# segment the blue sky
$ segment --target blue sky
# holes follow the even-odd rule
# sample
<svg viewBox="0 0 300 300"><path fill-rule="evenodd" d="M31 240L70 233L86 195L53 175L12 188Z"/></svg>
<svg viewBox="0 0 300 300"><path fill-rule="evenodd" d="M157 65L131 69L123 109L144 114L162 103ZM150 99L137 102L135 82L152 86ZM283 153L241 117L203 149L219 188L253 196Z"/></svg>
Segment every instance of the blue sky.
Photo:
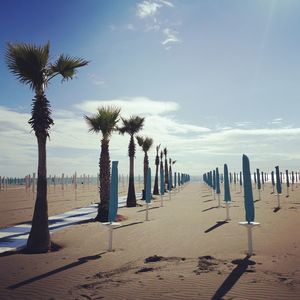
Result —
<svg viewBox="0 0 300 300"><path fill-rule="evenodd" d="M5 42L29 42L40 44L50 41L53 61L61 52L91 60L88 66L79 70L75 79L63 84L56 78L45 92L52 105L54 122L48 147L48 174L72 173L76 172L95 174L98 170L100 137L89 133L82 116L93 114L99 105L115 104L120 106L125 117L134 114L145 116L146 122L142 135L153 137L155 145L160 144L169 149L170 157L177 161L175 169L197 175L227 162L230 171L240 171L243 152L249 155L252 169L259 168L269 172L276 164L294 171L300 170L300 123L299 119L300 99L300 2L296 0L237 0L233 1L195 0L71 0L65 1L2 0L0 14L0 141L1 147L0 166L1 174L8 176L22 176L36 171L36 140L28 124L33 94L27 87L17 82L4 64ZM119 167L121 174L128 171L127 147L128 137L115 134L111 140L111 159L120 161ZM136 158L136 174L142 173L142 153L138 148ZM155 150L149 152L150 160L154 162Z"/></svg>

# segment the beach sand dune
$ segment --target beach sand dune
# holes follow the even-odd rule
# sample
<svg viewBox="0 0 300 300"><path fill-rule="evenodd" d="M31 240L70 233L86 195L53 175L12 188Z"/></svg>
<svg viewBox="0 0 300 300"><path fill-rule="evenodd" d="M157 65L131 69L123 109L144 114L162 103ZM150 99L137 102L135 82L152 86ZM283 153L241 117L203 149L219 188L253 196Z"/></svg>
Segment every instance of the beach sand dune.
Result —
<svg viewBox="0 0 300 300"><path fill-rule="evenodd" d="M226 213L224 207L219 208L208 187L199 183L190 183L178 193L172 195L171 200L165 196L164 207L160 207L160 197L153 202L149 214L150 221L145 221L145 210L141 207L120 209L119 213L128 218L120 227L114 230L113 252L107 252L107 228L97 222L77 225L55 232L51 239L62 247L59 251L36 255L16 254L0 257L0 299L7 299L300 299L300 236L297 231L300 225L300 188L295 189L288 198L282 197L282 209L273 211L277 204L275 196L271 194L271 186L267 184L261 194L261 200L256 202L256 220L262 224L253 231L254 255L250 257L246 256L247 242L246 230L237 223L245 220L244 213L243 195L232 187L232 202L230 210L231 221L225 222ZM254 189L255 200L258 197Z"/></svg>

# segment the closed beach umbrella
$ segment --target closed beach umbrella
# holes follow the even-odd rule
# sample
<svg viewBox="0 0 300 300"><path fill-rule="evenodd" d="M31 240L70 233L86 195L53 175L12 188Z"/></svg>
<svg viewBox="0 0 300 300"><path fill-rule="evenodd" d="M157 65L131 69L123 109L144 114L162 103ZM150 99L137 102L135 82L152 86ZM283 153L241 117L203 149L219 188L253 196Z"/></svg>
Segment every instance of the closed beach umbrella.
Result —
<svg viewBox="0 0 300 300"><path fill-rule="evenodd" d="M282 193L281 183L279 170L279 166L277 166L275 167L276 173L276 185L277 193L280 194Z"/></svg>
<svg viewBox="0 0 300 300"><path fill-rule="evenodd" d="M220 184L219 171L217 167L216 170L216 193L219 194L220 194Z"/></svg>
<svg viewBox="0 0 300 300"><path fill-rule="evenodd" d="M242 176L242 172L240 172L240 179L239 177L240 186L244 185L243 184ZM250 175L250 179L251 181L251 177Z"/></svg>
<svg viewBox="0 0 300 300"><path fill-rule="evenodd" d="M286 172L286 184L288 188L290 186L289 181L289 174L287 169Z"/></svg>
<svg viewBox="0 0 300 300"><path fill-rule="evenodd" d="M271 177L272 185L275 186L274 173L274 171L271 172Z"/></svg>
<svg viewBox="0 0 300 300"><path fill-rule="evenodd" d="M249 223L254 221L255 214L254 209L253 195L252 188L251 180L250 165L248 157L245 155L243 155L242 165L243 171L244 192L244 201L246 216L246 221Z"/></svg>
<svg viewBox="0 0 300 300"><path fill-rule="evenodd" d="M164 181L165 176L164 175L164 171L162 167L160 170L160 194L163 195L164 195L165 190Z"/></svg>
<svg viewBox="0 0 300 300"><path fill-rule="evenodd" d="M112 164L112 169L111 178L110 189L109 208L108 220L110 223L114 222L117 214L118 206L118 161L113 161Z"/></svg>
<svg viewBox="0 0 300 300"><path fill-rule="evenodd" d="M229 184L228 169L227 164L224 164L224 200L225 202L229 202L231 201L230 188Z"/></svg>
<svg viewBox="0 0 300 300"><path fill-rule="evenodd" d="M216 188L216 174L214 169L213 172L213 182L212 186L215 191Z"/></svg>
<svg viewBox="0 0 300 300"><path fill-rule="evenodd" d="M146 193L146 203L150 203L151 201L151 168L148 168L147 174L147 178Z"/></svg>
<svg viewBox="0 0 300 300"><path fill-rule="evenodd" d="M260 173L259 169L258 168L256 171L257 177L257 186L260 191L261 188Z"/></svg>

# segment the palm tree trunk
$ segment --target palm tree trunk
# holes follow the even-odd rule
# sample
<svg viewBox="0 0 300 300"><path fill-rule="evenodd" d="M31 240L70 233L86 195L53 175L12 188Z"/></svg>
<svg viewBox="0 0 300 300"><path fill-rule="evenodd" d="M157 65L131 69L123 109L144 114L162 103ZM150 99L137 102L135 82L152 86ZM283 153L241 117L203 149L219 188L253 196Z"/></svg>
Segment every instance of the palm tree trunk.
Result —
<svg viewBox="0 0 300 300"><path fill-rule="evenodd" d="M41 253L46 252L50 249L51 245L50 236L48 225L48 216L47 193L46 166L46 143L47 135L37 135L38 149L38 167L37 190L36 199L31 229L27 243L27 252L32 253Z"/></svg>
<svg viewBox="0 0 300 300"><path fill-rule="evenodd" d="M103 138L101 142L101 151L99 163L100 173L99 177L100 181L100 202L98 208L98 213L95 219L101 222L107 222L108 220L109 194L110 196L110 168L109 145L109 141L104 138Z"/></svg>
<svg viewBox="0 0 300 300"><path fill-rule="evenodd" d="M129 181L127 199L127 207L135 207L136 205L135 184L134 186L134 156L130 156L130 164L129 177Z"/></svg>

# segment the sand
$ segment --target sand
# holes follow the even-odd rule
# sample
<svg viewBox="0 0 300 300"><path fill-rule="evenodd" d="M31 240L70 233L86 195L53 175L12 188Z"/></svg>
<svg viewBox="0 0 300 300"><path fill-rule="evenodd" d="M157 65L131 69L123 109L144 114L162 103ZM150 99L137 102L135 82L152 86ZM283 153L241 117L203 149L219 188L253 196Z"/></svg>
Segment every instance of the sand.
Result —
<svg viewBox="0 0 300 300"><path fill-rule="evenodd" d="M154 201L149 212L149 221L145 221L145 207L123 208L117 212L129 218L120 227L114 230L113 252L107 252L107 228L99 223L90 223L73 226L54 233L51 240L63 247L57 252L36 255L16 254L0 257L0 299L300 299L300 237L298 230L300 223L300 186L291 192L287 199L283 193L281 199L282 209L273 211L277 203L270 185L266 185L261 194L261 200L256 202L256 221L262 224L253 231L254 254L250 258L246 256L247 243L246 230L237 223L244 220L243 197L238 188L231 187L232 201L230 212L231 222L224 222L226 215L225 208L217 208L217 203L207 186L199 183L190 183L170 198L165 196L164 207L160 207L160 198ZM64 201L59 201L56 205L63 206ZM3 210L1 214L1 224L9 224L2 221ZM257 200L258 194L254 189L254 195ZM86 198L87 202L95 200Z"/></svg>

